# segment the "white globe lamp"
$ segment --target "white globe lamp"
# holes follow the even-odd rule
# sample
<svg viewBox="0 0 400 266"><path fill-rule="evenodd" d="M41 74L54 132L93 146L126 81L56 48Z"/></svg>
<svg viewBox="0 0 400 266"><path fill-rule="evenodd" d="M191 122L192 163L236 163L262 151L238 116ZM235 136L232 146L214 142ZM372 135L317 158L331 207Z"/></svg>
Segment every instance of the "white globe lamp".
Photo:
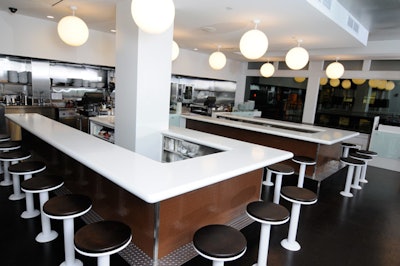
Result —
<svg viewBox="0 0 400 266"><path fill-rule="evenodd" d="M268 44L269 44L267 36L261 31L257 29L257 25L259 22L259 20L255 20L254 23L256 24L254 29L248 31L241 37L239 45L242 55L248 59L254 60L259 58L263 56L266 52L268 48Z"/></svg>
<svg viewBox="0 0 400 266"><path fill-rule="evenodd" d="M132 0L131 5L131 13L134 20L138 27L143 31L150 34L159 34L165 32L173 23L175 16L175 8L174 4L172 0Z"/></svg>
<svg viewBox="0 0 400 266"><path fill-rule="evenodd" d="M219 70L223 68L226 64L226 57L224 53L220 52L220 46L218 46L218 51L212 53L209 58L209 64L211 68L215 70Z"/></svg>
<svg viewBox="0 0 400 266"><path fill-rule="evenodd" d="M298 46L291 49L287 52L285 59L285 61L288 67L293 70L299 70L305 67L307 64L309 60L309 54L307 50L300 46L301 41L298 41Z"/></svg>
<svg viewBox="0 0 400 266"><path fill-rule="evenodd" d="M326 69L326 75L331 79L339 79L344 73L344 66L340 63L336 61L337 62L330 63Z"/></svg>
<svg viewBox="0 0 400 266"><path fill-rule="evenodd" d="M66 16L62 18L59 22L57 26L57 31L59 36L63 42L69 45L74 46L80 46L84 44L88 40L89 34L89 30L85 22L80 18L75 16L75 10L78 9L74 6L70 6L73 12L73 16Z"/></svg>
<svg viewBox="0 0 400 266"><path fill-rule="evenodd" d="M268 62L266 63L265 63L261 66L260 71L260 72L262 76L267 78L272 76L274 74L275 70L274 65Z"/></svg>
<svg viewBox="0 0 400 266"><path fill-rule="evenodd" d="M178 44L174 41L172 43L172 61L176 60L179 55L179 51L180 52Z"/></svg>

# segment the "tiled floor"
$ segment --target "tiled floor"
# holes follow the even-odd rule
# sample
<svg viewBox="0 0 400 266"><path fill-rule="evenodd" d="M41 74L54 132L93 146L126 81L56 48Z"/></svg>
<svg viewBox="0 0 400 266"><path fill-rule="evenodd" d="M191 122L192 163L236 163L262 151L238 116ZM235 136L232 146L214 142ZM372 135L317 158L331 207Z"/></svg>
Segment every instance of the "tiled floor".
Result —
<svg viewBox="0 0 400 266"><path fill-rule="evenodd" d="M280 241L287 236L288 224L272 227L268 265L303 266L344 266L348 265L385 266L400 265L400 173L369 166L367 176L369 183L363 185L363 189L355 193L353 198L345 198L338 194L344 185L345 173L346 168L322 182L319 199L315 205L305 206L301 209L300 221L297 238L302 247L300 251L294 252L286 250L280 246ZM45 244L39 244L33 239L40 230L40 218L26 220L19 217L20 213L25 209L24 200L12 202L7 199L12 187L0 187L0 205L1 209L0 228L0 250L2 266L30 265L51 266L60 264L64 260L63 248L62 225L60 221L52 221L53 228L61 234L56 240ZM259 224L254 223L242 230L248 241L248 250L242 258L234 262L226 263L226 265L238 265L242 266L251 265L256 261L258 245ZM196 257L183 265L210 265L212 263L200 257ZM111 260L111 265L116 266L129 265L118 255L112 255ZM96 260L92 258L87 258L77 255L86 265L96 265ZM270 199L272 190L268 187L264 192L265 199ZM284 177L284 185L293 184L294 178ZM314 189L314 183L308 181L305 186ZM76 228L83 225L82 220L76 220ZM290 209L290 205L282 199L280 203Z"/></svg>

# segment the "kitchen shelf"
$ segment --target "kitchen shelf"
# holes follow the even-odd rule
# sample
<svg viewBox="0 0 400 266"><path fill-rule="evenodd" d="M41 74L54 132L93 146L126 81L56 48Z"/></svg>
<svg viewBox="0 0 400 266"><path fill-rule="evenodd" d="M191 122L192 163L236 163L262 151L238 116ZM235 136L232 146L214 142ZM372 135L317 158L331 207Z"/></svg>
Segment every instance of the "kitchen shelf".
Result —
<svg viewBox="0 0 400 266"><path fill-rule="evenodd" d="M99 116L95 117L91 117L89 118L90 126L90 134L103 140L105 140L109 142L114 143L115 139L114 138L114 116Z"/></svg>

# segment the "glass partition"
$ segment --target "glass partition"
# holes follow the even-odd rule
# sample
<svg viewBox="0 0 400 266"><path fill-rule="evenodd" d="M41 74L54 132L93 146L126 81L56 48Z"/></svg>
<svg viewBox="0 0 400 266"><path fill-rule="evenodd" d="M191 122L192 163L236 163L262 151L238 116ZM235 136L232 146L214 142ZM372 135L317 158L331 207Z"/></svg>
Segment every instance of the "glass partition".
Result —
<svg viewBox="0 0 400 266"><path fill-rule="evenodd" d="M374 79L368 80L355 79L329 80L321 79L321 83L319 91L318 104L315 120L315 124L325 126L358 131L364 133L371 133L374 116L379 116L381 124L395 125L400 126L399 118L400 114L400 100L399 96L400 90L400 80L378 80Z"/></svg>
<svg viewBox="0 0 400 266"><path fill-rule="evenodd" d="M301 122L302 120L307 83L307 78L298 77L294 78L290 77L272 77L268 78L256 77L247 77L247 81L249 89L249 99L255 101L255 108L263 113L260 115L264 118L295 122Z"/></svg>

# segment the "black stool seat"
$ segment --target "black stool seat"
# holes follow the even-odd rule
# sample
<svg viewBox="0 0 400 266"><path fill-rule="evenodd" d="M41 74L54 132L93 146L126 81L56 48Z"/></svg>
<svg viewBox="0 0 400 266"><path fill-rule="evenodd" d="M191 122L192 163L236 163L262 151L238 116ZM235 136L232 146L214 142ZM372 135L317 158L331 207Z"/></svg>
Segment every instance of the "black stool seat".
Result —
<svg viewBox="0 0 400 266"><path fill-rule="evenodd" d="M304 156L295 156L291 159L294 161L298 163L302 163L311 165L312 164L316 164L315 160L312 158Z"/></svg>
<svg viewBox="0 0 400 266"><path fill-rule="evenodd" d="M43 211L48 215L54 217L60 217L71 216L82 213L91 208L92 202L90 198L84 195L78 194L66 194L68 195L63 195L55 197L46 202L43 207Z"/></svg>
<svg viewBox="0 0 400 266"><path fill-rule="evenodd" d="M10 135L9 134L5 134L3 133L1 134L0 135L0 140L10 139Z"/></svg>
<svg viewBox="0 0 400 266"><path fill-rule="evenodd" d="M379 154L375 153L377 152L364 150L359 150L357 151L356 152L356 153L369 156L376 156Z"/></svg>
<svg viewBox="0 0 400 266"><path fill-rule="evenodd" d="M374 159L370 156L362 154L354 153L350 153L349 155L351 158L365 160L371 160Z"/></svg>
<svg viewBox="0 0 400 266"><path fill-rule="evenodd" d="M93 223L86 225L78 230L75 235L74 239L75 247L81 251L94 254L99 253L103 253L115 250L123 246L131 240L131 231L130 227L121 222L115 221L102 221Z"/></svg>
<svg viewBox="0 0 400 266"><path fill-rule="evenodd" d="M36 176L30 179L26 180L21 183L21 186L24 190L29 191L39 191L46 190L57 187L61 186L64 182L62 177L57 175L42 175L40 176Z"/></svg>
<svg viewBox="0 0 400 266"><path fill-rule="evenodd" d="M17 141L3 141L5 142L0 142L0 149L6 149L15 148L19 148L21 146L21 142Z"/></svg>
<svg viewBox="0 0 400 266"><path fill-rule="evenodd" d="M345 163L347 164L356 165L363 165L365 164L362 160L356 159L352 157L342 157L341 156L340 161Z"/></svg>
<svg viewBox="0 0 400 266"><path fill-rule="evenodd" d="M285 164L279 163L275 163L277 164L274 164L267 166L267 169L275 173L280 173L285 175L289 175L294 173L294 169L292 167Z"/></svg>
<svg viewBox="0 0 400 266"><path fill-rule="evenodd" d="M284 207L278 204L276 204L271 202L255 201L257 202L252 202L247 205L247 213L261 222L264 221L273 223L276 222L281 222L289 219L289 211Z"/></svg>
<svg viewBox="0 0 400 266"><path fill-rule="evenodd" d="M347 147L355 147L358 145L351 143L341 143L342 146Z"/></svg>
<svg viewBox="0 0 400 266"><path fill-rule="evenodd" d="M17 174L23 174L27 172L31 172L40 170L46 168L46 164L40 161L25 161L23 162L9 166L8 170L9 170L10 174L11 172Z"/></svg>
<svg viewBox="0 0 400 266"><path fill-rule="evenodd" d="M229 226L216 224L214 225L208 225L201 228L196 231L193 238L193 244L196 249L207 256L218 258L227 258L234 257L239 255L245 251L247 247L247 243L246 239L240 231L233 228Z"/></svg>
<svg viewBox="0 0 400 266"><path fill-rule="evenodd" d="M14 160L23 159L31 156L31 153L28 151L19 149L17 150L13 150L9 152L0 153L0 160Z"/></svg>
<svg viewBox="0 0 400 266"><path fill-rule="evenodd" d="M294 186L286 186L281 189L281 196L287 199L291 199L299 202L303 202L305 204L310 203L314 203L317 199L317 195L313 192L307 189Z"/></svg>

